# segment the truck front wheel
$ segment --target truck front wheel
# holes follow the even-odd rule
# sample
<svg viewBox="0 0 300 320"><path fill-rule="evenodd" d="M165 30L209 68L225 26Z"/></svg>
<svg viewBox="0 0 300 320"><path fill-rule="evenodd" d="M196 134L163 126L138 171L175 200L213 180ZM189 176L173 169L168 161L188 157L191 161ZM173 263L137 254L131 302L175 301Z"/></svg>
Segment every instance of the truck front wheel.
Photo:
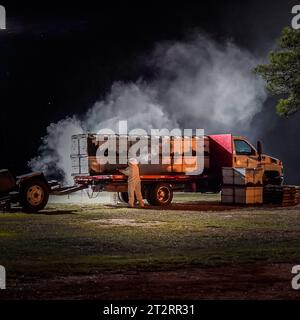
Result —
<svg viewBox="0 0 300 320"><path fill-rule="evenodd" d="M263 180L263 184L266 185L270 184L273 185L282 185L283 181L282 177L281 177L279 172L275 171L267 171L264 173Z"/></svg>
<svg viewBox="0 0 300 320"><path fill-rule="evenodd" d="M20 203L25 212L37 212L43 209L44 209L47 204L49 196L49 190L47 185L42 179L36 178L35 179L31 179L27 181L23 182L20 192Z"/></svg>
<svg viewBox="0 0 300 320"><path fill-rule="evenodd" d="M157 206L166 206L170 204L173 198L173 191L170 185L165 183L159 183L161 184L156 184L153 188L149 188L149 190L147 196L147 200L149 204Z"/></svg>

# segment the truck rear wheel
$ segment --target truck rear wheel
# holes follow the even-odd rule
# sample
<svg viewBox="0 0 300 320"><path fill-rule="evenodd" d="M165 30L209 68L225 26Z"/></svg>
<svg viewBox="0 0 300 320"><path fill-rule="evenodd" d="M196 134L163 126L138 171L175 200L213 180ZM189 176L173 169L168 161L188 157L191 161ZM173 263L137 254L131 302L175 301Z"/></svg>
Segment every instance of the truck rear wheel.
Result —
<svg viewBox="0 0 300 320"><path fill-rule="evenodd" d="M37 212L43 209L44 209L48 202L49 194L49 190L47 185L42 179L36 178L35 179L31 179L27 181L25 181L21 187L20 194L20 203L25 212Z"/></svg>
<svg viewBox="0 0 300 320"><path fill-rule="evenodd" d="M118 198L120 201L121 202L125 203L129 203L129 197L128 192L119 192L118 194ZM135 199L135 203L137 203L138 202L136 198Z"/></svg>
<svg viewBox="0 0 300 320"><path fill-rule="evenodd" d="M165 183L159 183L161 184L157 184L152 188L154 189L150 189L147 195L147 200L149 204L157 206L166 206L170 204L173 198L173 191L170 185Z"/></svg>

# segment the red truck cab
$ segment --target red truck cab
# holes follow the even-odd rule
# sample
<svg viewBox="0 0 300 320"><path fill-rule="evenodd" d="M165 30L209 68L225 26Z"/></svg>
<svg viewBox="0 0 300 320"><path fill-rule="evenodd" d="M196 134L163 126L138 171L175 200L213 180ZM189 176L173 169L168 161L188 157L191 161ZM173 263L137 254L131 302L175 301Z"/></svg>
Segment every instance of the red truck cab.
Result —
<svg viewBox="0 0 300 320"><path fill-rule="evenodd" d="M210 145L211 166L211 170L217 173L218 178L220 176L222 167L245 168L255 168L260 167L263 171L263 176L264 184L281 184L283 180L283 166L282 161L268 155L262 153L262 144L258 141L256 149L245 137L239 136L234 136L230 134L222 134L218 135L209 135Z"/></svg>

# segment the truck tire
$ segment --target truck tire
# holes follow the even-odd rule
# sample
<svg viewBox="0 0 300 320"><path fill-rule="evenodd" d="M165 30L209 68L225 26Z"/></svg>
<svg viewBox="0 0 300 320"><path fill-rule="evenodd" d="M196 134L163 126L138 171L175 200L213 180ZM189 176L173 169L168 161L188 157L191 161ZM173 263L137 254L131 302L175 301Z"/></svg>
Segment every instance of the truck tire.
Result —
<svg viewBox="0 0 300 320"><path fill-rule="evenodd" d="M46 183L42 179L38 178L34 178L24 182L21 186L20 195L20 203L22 207L25 212L37 212L45 208L48 202L49 194L49 189Z"/></svg>
<svg viewBox="0 0 300 320"><path fill-rule="evenodd" d="M280 174L276 171L267 171L264 173L263 180L263 184L266 185L270 184L271 185L282 185L283 181L281 178Z"/></svg>
<svg viewBox="0 0 300 320"><path fill-rule="evenodd" d="M129 201L129 199L128 192L118 192L118 198L121 202L128 203Z"/></svg>
<svg viewBox="0 0 300 320"><path fill-rule="evenodd" d="M173 198L173 191L170 185L166 183L160 183L155 185L152 189L150 189L147 195L147 200L150 205L161 206L166 206L170 204Z"/></svg>
<svg viewBox="0 0 300 320"><path fill-rule="evenodd" d="M129 201L129 197L128 192L119 192L118 194L118 198L120 202L127 203L127 205ZM138 202L136 198L135 199L135 205Z"/></svg>

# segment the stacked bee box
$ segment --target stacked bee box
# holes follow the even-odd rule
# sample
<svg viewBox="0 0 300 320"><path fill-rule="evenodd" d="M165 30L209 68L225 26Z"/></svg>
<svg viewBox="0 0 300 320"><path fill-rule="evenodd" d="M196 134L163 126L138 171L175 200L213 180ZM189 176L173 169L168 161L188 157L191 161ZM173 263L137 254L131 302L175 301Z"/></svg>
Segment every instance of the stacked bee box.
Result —
<svg viewBox="0 0 300 320"><path fill-rule="evenodd" d="M282 190L282 186L270 185L268 185L264 187L263 196L263 202L269 204L281 204L282 202L282 194L283 194Z"/></svg>
<svg viewBox="0 0 300 320"><path fill-rule="evenodd" d="M300 204L300 186L296 186L295 189L296 187L296 193L295 200L296 204Z"/></svg>
<svg viewBox="0 0 300 320"><path fill-rule="evenodd" d="M263 197L262 178L263 174L262 169L258 168L223 168L223 176L222 199L222 203L252 204L261 204L263 201Z"/></svg>
<svg viewBox="0 0 300 320"><path fill-rule="evenodd" d="M282 186L278 186L268 185L264 187L264 203L276 204L280 204L283 206L292 206L296 205L300 203L300 187L298 186L288 186L290 185Z"/></svg>
<svg viewBox="0 0 300 320"><path fill-rule="evenodd" d="M139 165L141 175L148 174L191 174L200 168L202 162L198 160L197 154L203 153L204 157L204 169L209 169L210 165L209 137L204 137L203 141L198 137L194 137L190 140L180 136L150 136L87 134L72 135L71 158L72 175L90 175L113 174L119 173L120 168L126 168L128 159L132 157L136 158L139 152L141 157L142 151L134 144L141 141L143 146L148 146L144 150L146 154L144 154L144 162ZM157 157L157 163L150 163L151 157ZM165 155L164 149L169 150L169 153ZM105 158L101 164L101 155ZM151 149L156 145L158 150ZM152 139L157 142L153 144Z"/></svg>
<svg viewBox="0 0 300 320"><path fill-rule="evenodd" d="M282 203L280 203L284 206L291 206L299 204L297 202L298 195L297 197L297 187L293 186L283 186L282 189Z"/></svg>

